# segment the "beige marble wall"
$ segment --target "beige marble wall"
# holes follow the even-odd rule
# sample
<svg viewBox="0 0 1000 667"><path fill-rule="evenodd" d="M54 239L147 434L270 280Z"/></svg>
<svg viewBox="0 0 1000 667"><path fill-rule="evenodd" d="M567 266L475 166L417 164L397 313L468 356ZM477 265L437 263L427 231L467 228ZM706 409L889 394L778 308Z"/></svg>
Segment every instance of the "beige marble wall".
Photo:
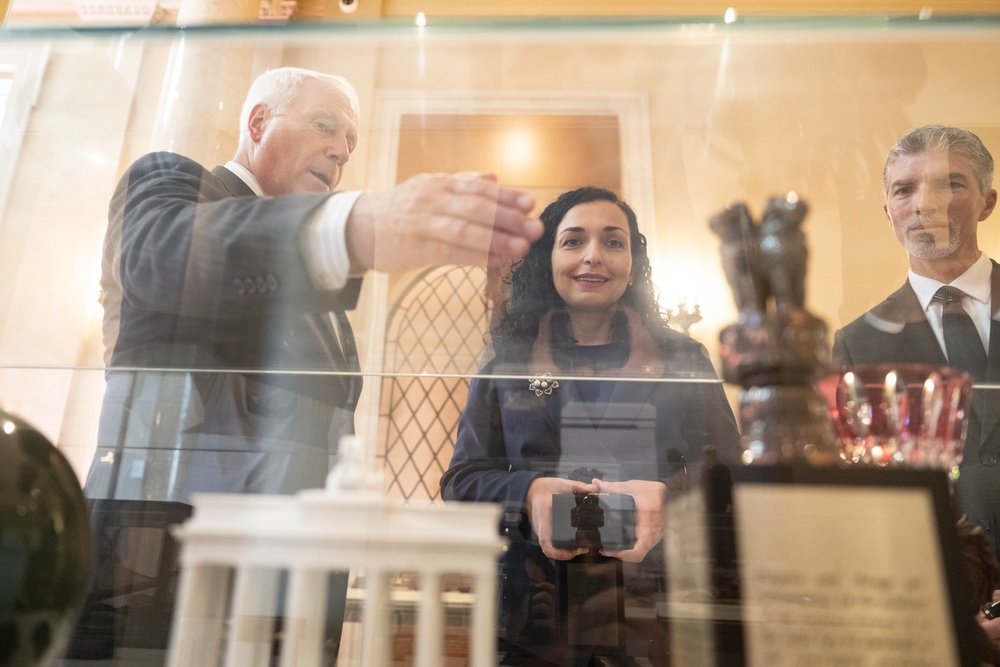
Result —
<svg viewBox="0 0 1000 667"><path fill-rule="evenodd" d="M706 218L734 200L745 200L758 215L767 197L793 190L809 201L812 211L805 225L812 253L808 286L810 307L835 327L852 320L902 282L907 264L883 216L880 180L884 155L899 133L915 125L933 122L957 124L975 130L1000 157L1000 125L994 113L1000 103L1000 43L991 32L923 31L886 35L868 31L833 30L736 32L724 37L709 28L645 36L556 34L517 39L459 39L386 45L380 52L377 89L496 91L585 93L642 91L648 95L656 220L640 220L641 225L656 225L656 278L665 295L690 295L702 302L705 319L691 332L713 348L719 330L736 315L719 264L716 239L707 229ZM995 222L983 225L983 247L1000 256Z"/></svg>
<svg viewBox="0 0 1000 667"><path fill-rule="evenodd" d="M0 223L0 292L0 401L20 413L65 449L79 471L93 446L100 395L103 391L100 331L99 279L102 241L107 221L107 206L118 174L120 153L128 128L137 64L142 56L142 44L117 41L80 39L51 48L42 85L24 133L8 199ZM28 42L24 48L45 49L46 44Z"/></svg>

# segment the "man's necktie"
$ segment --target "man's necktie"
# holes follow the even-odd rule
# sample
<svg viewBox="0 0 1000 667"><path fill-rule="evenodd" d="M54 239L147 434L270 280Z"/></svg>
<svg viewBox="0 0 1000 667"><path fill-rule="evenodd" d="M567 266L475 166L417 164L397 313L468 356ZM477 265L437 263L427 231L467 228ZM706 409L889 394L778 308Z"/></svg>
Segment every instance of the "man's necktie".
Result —
<svg viewBox="0 0 1000 667"><path fill-rule="evenodd" d="M963 292L957 288L945 285L937 291L934 298L942 302L943 306L942 322L947 354L950 365L968 372L975 383L985 381L987 373L987 357L982 341L974 323L962 305Z"/></svg>

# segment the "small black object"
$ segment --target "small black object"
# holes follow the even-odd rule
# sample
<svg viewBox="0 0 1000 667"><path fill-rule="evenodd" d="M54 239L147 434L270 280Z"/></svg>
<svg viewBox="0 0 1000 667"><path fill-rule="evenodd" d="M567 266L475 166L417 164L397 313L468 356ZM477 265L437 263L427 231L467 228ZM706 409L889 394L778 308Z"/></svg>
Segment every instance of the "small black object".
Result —
<svg viewBox="0 0 1000 667"><path fill-rule="evenodd" d="M586 549L594 554L602 549L616 551L633 548L635 543L635 501L630 494L580 494L553 494L552 521L552 542L554 547L561 549Z"/></svg>

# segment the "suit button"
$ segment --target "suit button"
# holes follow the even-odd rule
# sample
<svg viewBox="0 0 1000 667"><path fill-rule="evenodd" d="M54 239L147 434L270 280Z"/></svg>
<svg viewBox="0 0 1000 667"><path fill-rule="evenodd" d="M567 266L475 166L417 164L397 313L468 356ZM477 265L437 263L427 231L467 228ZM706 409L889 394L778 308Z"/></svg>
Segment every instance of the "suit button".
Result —
<svg viewBox="0 0 1000 667"><path fill-rule="evenodd" d="M251 295L256 293L256 286L255 281L251 278L245 278L243 282L244 282L244 288L247 294L251 294Z"/></svg>
<svg viewBox="0 0 1000 667"><path fill-rule="evenodd" d="M255 281L257 292L262 294L268 292L268 286L267 282L264 277L258 276Z"/></svg>
<svg viewBox="0 0 1000 667"><path fill-rule="evenodd" d="M998 458L994 455L986 454L981 456L981 463L988 466L992 466L998 464Z"/></svg>
<svg viewBox="0 0 1000 667"><path fill-rule="evenodd" d="M233 282L234 287L237 293L237 294L241 295L245 294L245 288L243 283L241 279L237 278Z"/></svg>

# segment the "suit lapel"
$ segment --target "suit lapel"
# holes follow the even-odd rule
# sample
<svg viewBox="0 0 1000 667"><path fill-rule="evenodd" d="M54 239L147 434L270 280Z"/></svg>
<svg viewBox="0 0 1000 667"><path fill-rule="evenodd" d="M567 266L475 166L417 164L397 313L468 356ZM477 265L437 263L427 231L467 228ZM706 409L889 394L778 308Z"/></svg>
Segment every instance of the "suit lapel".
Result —
<svg viewBox="0 0 1000 667"><path fill-rule="evenodd" d="M359 363L354 342L353 334L345 313L341 311L335 311L331 313L318 313L306 316L303 321L313 329L316 337L323 341L330 368L346 373L335 377L343 394L343 405L353 410L361 390L361 381L359 373ZM339 338L330 318L336 318L340 331Z"/></svg>
<svg viewBox="0 0 1000 667"><path fill-rule="evenodd" d="M210 172L221 181L224 186L234 197L249 196L255 196L254 191L241 179L234 173L224 166L217 166Z"/></svg>
<svg viewBox="0 0 1000 667"><path fill-rule="evenodd" d="M347 314L343 309L336 308L331 315L338 322L340 348L344 358L344 369L353 372L348 376L344 376L347 384L347 400L346 405L353 409L356 405L361 392L363 380L360 371L360 365L355 338Z"/></svg>
<svg viewBox="0 0 1000 667"><path fill-rule="evenodd" d="M1000 382L1000 320L1000 265L993 261L993 268L991 276L991 308L992 316L988 357L987 382L994 384ZM1000 417L1000 396L994 395L998 392L987 389L987 399L985 404L980 435L980 444L985 443L997 428Z"/></svg>
<svg viewBox="0 0 1000 667"><path fill-rule="evenodd" d="M907 360L912 363L932 363L938 365L947 365L947 359L929 323L926 320L908 325L905 330Z"/></svg>
<svg viewBox="0 0 1000 667"><path fill-rule="evenodd" d="M980 389L986 392L986 400L982 402L983 412L981 419L980 444L984 444L995 431L1000 420L1000 398L993 389ZM1000 381L1000 322L994 319L991 323L990 346L988 357L988 363L987 382L993 384Z"/></svg>
<svg viewBox="0 0 1000 667"><path fill-rule="evenodd" d="M338 305L330 314L315 314L306 317L307 326L311 327L318 338L323 341L332 368L339 371L347 371L351 375L341 375L338 380L344 395L343 406L353 410L361 390L360 366L353 332L343 306L353 307L356 303L360 289L361 279L350 279L338 298ZM255 192L241 178L224 166L217 166L211 172L233 197L257 196Z"/></svg>
<svg viewBox="0 0 1000 667"><path fill-rule="evenodd" d="M918 298L907 280L900 288L871 310L871 316L891 326L905 325L925 321L926 317Z"/></svg>
<svg viewBox="0 0 1000 667"><path fill-rule="evenodd" d="M1000 382L1000 266L994 262L991 283L991 311L992 317L990 335L990 342L988 354L988 361L987 380L992 383ZM993 403L1000 403L1000 401L993 401Z"/></svg>
<svg viewBox="0 0 1000 667"><path fill-rule="evenodd" d="M890 326L902 327L899 331L901 345L896 352L900 357L911 363L932 363L940 365L947 365L947 359L930 325L915 293L907 280L903 286L872 310L871 316L876 322L868 321L875 328L884 330L880 323Z"/></svg>

